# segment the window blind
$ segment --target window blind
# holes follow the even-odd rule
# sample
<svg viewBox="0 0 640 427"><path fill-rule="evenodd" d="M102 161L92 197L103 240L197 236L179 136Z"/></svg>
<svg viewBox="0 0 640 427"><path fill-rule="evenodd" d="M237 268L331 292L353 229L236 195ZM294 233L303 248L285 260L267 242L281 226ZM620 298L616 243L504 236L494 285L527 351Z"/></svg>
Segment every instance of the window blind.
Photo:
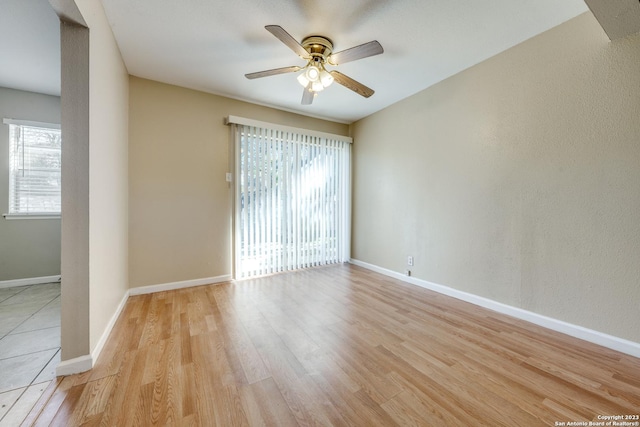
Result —
<svg viewBox="0 0 640 427"><path fill-rule="evenodd" d="M348 261L350 245L350 145L347 141L323 135L305 134L295 130L259 127L250 125L234 124L236 161L235 186L236 190L235 243L236 278L245 278L315 266Z"/></svg>
<svg viewBox="0 0 640 427"><path fill-rule="evenodd" d="M44 127L44 125L33 126L12 121L5 120L5 124L9 124L10 145L9 150L9 214L25 214L60 213L61 207L61 130L54 127Z"/></svg>

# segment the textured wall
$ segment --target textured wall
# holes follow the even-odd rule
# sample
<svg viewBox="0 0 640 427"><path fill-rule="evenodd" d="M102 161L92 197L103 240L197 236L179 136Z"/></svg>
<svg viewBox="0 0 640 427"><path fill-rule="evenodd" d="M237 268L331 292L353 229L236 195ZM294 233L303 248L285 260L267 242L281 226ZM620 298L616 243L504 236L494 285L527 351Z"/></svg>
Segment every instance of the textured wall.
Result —
<svg viewBox="0 0 640 427"><path fill-rule="evenodd" d="M129 283L134 287L221 276L231 274L231 185L225 181L225 172L230 172L229 157L230 128L222 123L224 118L233 115L280 124L346 135L348 131L347 125L324 121L200 92L135 77L130 77L129 155L130 193Z"/></svg>
<svg viewBox="0 0 640 427"><path fill-rule="evenodd" d="M60 219L32 220L6 220L0 217L0 281L56 275L60 275ZM60 124L60 98L58 97L10 89L0 87L0 214L8 213L9 167L9 126L1 123L1 119L8 118Z"/></svg>
<svg viewBox="0 0 640 427"><path fill-rule="evenodd" d="M89 259L89 147L90 143L89 124L89 30L84 27L64 22L61 25L61 93L62 137L64 142L62 148L62 211L61 266L62 276L61 299L61 357L63 361L87 355L91 352L90 339L89 286L90 282Z"/></svg>
<svg viewBox="0 0 640 427"><path fill-rule="evenodd" d="M415 257L413 276L640 343L638 304L640 300L640 119L640 35L610 42L590 12L586 13L365 119L353 124L354 170L353 258L396 271L404 271L408 254Z"/></svg>

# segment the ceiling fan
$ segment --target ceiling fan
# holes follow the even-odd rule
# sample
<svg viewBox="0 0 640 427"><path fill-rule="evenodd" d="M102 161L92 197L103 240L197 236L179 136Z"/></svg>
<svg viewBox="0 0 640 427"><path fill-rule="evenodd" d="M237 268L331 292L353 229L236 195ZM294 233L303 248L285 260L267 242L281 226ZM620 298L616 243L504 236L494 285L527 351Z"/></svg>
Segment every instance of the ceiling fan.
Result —
<svg viewBox="0 0 640 427"><path fill-rule="evenodd" d="M327 87L334 81L366 98L374 94L374 90L335 70L327 71L325 65L335 66L348 62L380 54L384 51L379 42L374 40L333 54L333 44L328 38L321 36L308 36L300 43L295 39L280 26L276 25L266 25L266 29L308 63L304 67L292 66L245 74L246 78L253 79L294 72L302 71L297 78L298 82L304 87L302 101L302 105L310 105L317 93Z"/></svg>

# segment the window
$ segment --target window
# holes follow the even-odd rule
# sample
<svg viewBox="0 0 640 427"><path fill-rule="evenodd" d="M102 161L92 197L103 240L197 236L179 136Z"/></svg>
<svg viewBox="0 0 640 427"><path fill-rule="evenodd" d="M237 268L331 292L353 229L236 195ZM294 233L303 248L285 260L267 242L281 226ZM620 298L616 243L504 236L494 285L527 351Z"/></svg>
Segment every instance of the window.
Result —
<svg viewBox="0 0 640 427"><path fill-rule="evenodd" d="M8 215L43 215L60 214L61 208L61 132L58 125L4 119L4 123L9 125L9 210Z"/></svg>
<svg viewBox="0 0 640 427"><path fill-rule="evenodd" d="M350 242L350 139L336 135L322 134L292 128L284 129L273 128L267 124L256 122L256 126L235 124L236 175L235 242L236 278L244 278L315 266L348 261Z"/></svg>

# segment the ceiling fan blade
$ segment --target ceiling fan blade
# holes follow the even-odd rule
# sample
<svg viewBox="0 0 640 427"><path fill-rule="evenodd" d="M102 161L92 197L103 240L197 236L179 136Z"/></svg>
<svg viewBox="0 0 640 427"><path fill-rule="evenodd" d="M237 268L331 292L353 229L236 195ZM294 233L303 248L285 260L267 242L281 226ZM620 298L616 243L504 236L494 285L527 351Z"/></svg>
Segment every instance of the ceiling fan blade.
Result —
<svg viewBox="0 0 640 427"><path fill-rule="evenodd" d="M374 40L370 42L347 49L333 54L328 57L328 62L332 65L336 65L372 56L385 52L379 42Z"/></svg>
<svg viewBox="0 0 640 427"><path fill-rule="evenodd" d="M264 27L299 56L304 59L310 59L309 53L303 48L301 44L281 27L277 25L268 25Z"/></svg>
<svg viewBox="0 0 640 427"><path fill-rule="evenodd" d="M285 67L257 72L245 74L245 77L249 79L253 79L271 76L281 74L287 73L296 72L303 68L296 66L288 66L290 67Z"/></svg>
<svg viewBox="0 0 640 427"><path fill-rule="evenodd" d="M315 93L311 89L311 84L310 84L305 88L303 90L303 94L301 102L302 105L311 105L315 97Z"/></svg>
<svg viewBox="0 0 640 427"><path fill-rule="evenodd" d="M353 91L366 98L370 97L374 94L374 90L343 74L334 70L329 73L333 76L335 82Z"/></svg>

